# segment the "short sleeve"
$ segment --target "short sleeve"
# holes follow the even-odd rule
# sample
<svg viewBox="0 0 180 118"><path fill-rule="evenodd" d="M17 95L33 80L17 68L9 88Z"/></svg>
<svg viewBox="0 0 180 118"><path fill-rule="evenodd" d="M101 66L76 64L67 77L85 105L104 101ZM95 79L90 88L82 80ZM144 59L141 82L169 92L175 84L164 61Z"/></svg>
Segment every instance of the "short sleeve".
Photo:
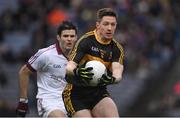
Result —
<svg viewBox="0 0 180 118"><path fill-rule="evenodd" d="M115 46L113 48L113 57L112 61L114 62L118 62L123 65L124 61L124 51L122 46L117 42L115 42Z"/></svg>
<svg viewBox="0 0 180 118"><path fill-rule="evenodd" d="M47 59L43 50L40 50L28 60L27 66L31 71L35 71L40 70L43 68L43 65L44 67Z"/></svg>
<svg viewBox="0 0 180 118"><path fill-rule="evenodd" d="M79 63L84 56L87 51L88 51L88 46L89 48L87 41L86 43L86 39L79 39L80 41L75 44L75 46L72 51L70 55L70 60L75 61L73 62Z"/></svg>

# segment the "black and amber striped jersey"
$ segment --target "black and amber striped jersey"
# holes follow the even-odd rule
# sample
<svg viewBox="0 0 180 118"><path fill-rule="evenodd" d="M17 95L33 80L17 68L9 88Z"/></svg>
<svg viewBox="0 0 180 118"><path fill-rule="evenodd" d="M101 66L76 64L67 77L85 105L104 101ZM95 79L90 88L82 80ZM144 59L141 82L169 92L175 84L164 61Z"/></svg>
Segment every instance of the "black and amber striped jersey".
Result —
<svg viewBox="0 0 180 118"><path fill-rule="evenodd" d="M111 63L114 62L118 62L121 64L123 64L124 53L123 48L115 39L111 39L113 40L106 42L101 41L103 40L98 40L100 39L96 33L96 30L89 32L84 35L78 40L73 49L71 52L70 56L70 60L71 60L81 65L82 64L85 62L93 60L97 60L103 63L109 70L111 67Z"/></svg>

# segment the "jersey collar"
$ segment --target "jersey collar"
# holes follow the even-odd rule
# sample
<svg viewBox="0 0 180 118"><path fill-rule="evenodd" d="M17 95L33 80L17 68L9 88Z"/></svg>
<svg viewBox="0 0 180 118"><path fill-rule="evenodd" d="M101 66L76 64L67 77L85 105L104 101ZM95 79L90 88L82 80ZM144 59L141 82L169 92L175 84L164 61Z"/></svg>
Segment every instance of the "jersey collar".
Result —
<svg viewBox="0 0 180 118"><path fill-rule="evenodd" d="M56 48L57 52L59 55L62 54L62 50L59 45L58 40L56 43Z"/></svg>
<svg viewBox="0 0 180 118"><path fill-rule="evenodd" d="M107 45L108 44L110 44L111 40L106 41L108 40L102 40L100 36L97 34L97 30L96 29L93 31L96 39L99 43Z"/></svg>
<svg viewBox="0 0 180 118"><path fill-rule="evenodd" d="M56 48L58 55L62 55L61 54L66 58L68 59L66 55L63 53L58 41L56 43Z"/></svg>

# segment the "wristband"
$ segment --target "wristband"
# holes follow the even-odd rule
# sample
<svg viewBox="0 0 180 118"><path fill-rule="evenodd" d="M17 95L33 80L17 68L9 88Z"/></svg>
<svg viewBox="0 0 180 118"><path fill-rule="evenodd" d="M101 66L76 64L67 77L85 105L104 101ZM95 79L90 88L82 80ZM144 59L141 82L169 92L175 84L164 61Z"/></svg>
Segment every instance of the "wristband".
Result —
<svg viewBox="0 0 180 118"><path fill-rule="evenodd" d="M28 99L26 98L20 98L19 101L23 103L28 103Z"/></svg>

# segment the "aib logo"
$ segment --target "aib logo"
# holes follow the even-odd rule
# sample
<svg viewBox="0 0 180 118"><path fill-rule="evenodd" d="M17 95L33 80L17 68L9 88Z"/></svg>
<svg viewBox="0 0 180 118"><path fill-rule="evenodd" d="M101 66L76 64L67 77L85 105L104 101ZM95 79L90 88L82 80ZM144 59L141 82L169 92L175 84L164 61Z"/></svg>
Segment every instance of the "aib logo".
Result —
<svg viewBox="0 0 180 118"><path fill-rule="evenodd" d="M91 47L91 50L97 52L99 52L99 49L96 47Z"/></svg>
<svg viewBox="0 0 180 118"><path fill-rule="evenodd" d="M55 64L54 63L53 68L61 68L61 65Z"/></svg>

